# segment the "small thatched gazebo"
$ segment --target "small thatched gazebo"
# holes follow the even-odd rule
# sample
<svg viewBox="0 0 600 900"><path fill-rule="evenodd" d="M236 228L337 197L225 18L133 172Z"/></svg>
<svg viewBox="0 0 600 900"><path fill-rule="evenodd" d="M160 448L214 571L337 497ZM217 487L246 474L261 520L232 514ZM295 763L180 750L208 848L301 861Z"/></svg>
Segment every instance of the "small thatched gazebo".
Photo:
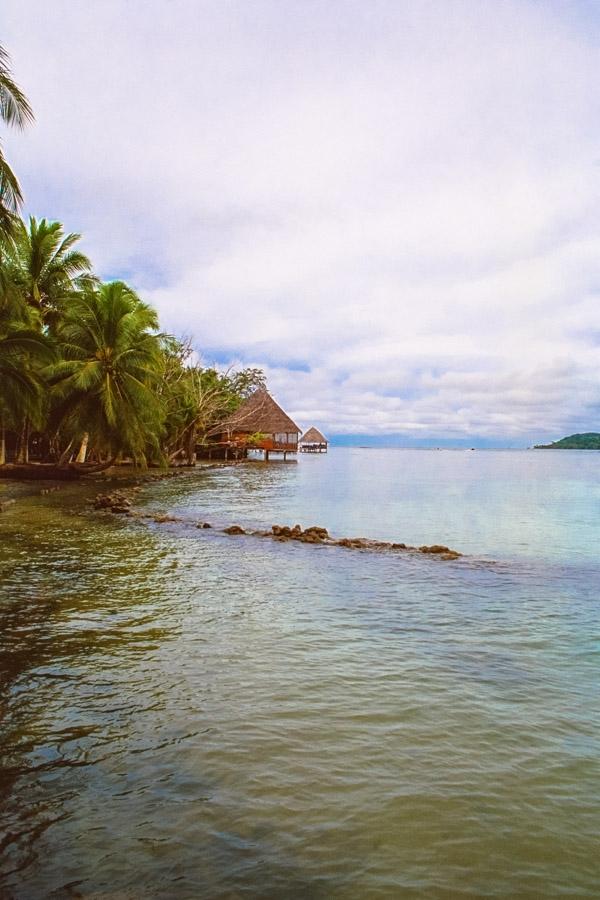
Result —
<svg viewBox="0 0 600 900"><path fill-rule="evenodd" d="M326 453L328 448L328 442L326 438L319 430L312 426L300 439L300 448L301 452L319 453L324 452Z"/></svg>
<svg viewBox="0 0 600 900"><path fill-rule="evenodd" d="M255 449L263 451L265 460L268 460L271 452L282 453L285 461L288 453L296 453L298 449L298 440L301 430L276 402L265 389L261 388L256 391L230 416L219 427L218 441L222 444L240 448L244 450Z"/></svg>

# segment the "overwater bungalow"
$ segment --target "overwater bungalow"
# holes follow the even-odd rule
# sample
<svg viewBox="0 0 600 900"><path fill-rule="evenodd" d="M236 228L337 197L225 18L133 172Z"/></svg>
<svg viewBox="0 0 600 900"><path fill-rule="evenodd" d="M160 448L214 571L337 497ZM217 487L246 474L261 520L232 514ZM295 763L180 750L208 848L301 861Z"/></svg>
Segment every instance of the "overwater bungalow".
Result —
<svg viewBox="0 0 600 900"><path fill-rule="evenodd" d="M328 442L326 438L319 430L312 426L300 439L299 445L301 452L318 453L324 452L326 453L328 449Z"/></svg>
<svg viewBox="0 0 600 900"><path fill-rule="evenodd" d="M268 461L271 454L283 454L284 462L289 454L296 454L298 450L298 441L301 430L276 402L266 390L262 388L253 393L236 411L215 429L214 444L207 450L211 456L218 447L222 450L225 458L243 458L252 450L262 451L264 460Z"/></svg>

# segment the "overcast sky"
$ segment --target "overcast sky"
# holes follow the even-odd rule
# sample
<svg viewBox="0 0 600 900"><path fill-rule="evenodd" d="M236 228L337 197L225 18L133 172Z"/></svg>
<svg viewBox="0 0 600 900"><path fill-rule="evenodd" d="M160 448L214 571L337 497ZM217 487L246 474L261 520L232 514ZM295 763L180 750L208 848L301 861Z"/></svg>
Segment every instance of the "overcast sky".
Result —
<svg viewBox="0 0 600 900"><path fill-rule="evenodd" d="M457 439L519 445L580 430L600 430L600 6L596 2L405 0L239 0L1 0L0 41L12 55L14 74L32 101L37 123L21 136L4 132L5 151L23 182L28 213L55 218L84 235L84 246L103 278L123 277L158 307L164 329L192 336L203 360L264 366L272 392L304 428L314 423L331 433L398 434L417 439Z"/></svg>

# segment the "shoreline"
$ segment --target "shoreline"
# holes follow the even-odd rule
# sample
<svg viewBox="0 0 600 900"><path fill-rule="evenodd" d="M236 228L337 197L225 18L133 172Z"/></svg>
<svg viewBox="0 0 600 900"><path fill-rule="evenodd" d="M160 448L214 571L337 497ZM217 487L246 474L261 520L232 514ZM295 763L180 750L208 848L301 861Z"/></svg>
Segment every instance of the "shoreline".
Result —
<svg viewBox="0 0 600 900"><path fill-rule="evenodd" d="M10 504L21 497L46 494L59 491L66 487L88 487L94 484L105 483L112 481L127 481L137 484L151 483L175 477L182 477L196 472L210 469L225 468L241 464L238 460L228 462L216 462L198 463L193 466L174 466L163 469L155 468L137 469L132 466L114 466L101 472L97 472L83 475L79 478L65 480L53 478L22 478L6 476L0 478L0 513L3 506ZM2 495L5 487L7 495L11 486L23 489L31 485L31 490L27 491L19 490L17 497L3 500ZM49 485L40 489L39 485Z"/></svg>

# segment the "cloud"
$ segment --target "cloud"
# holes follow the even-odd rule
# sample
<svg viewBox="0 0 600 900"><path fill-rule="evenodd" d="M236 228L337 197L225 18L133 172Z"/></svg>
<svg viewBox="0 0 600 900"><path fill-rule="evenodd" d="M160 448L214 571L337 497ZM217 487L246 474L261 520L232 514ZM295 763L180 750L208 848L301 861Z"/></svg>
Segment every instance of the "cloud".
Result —
<svg viewBox="0 0 600 900"><path fill-rule="evenodd" d="M4 41L37 113L36 128L7 138L7 150L22 178L31 211L59 218L85 235L85 246L104 277L127 276L159 310L166 328L193 335L204 357L265 366L275 395L307 426L314 421L328 431L482 438L515 443L597 426L600 385L600 206L600 91L596 80L600 25L592 7L582 3L394 2L167 2L80 4L5 1Z"/></svg>

